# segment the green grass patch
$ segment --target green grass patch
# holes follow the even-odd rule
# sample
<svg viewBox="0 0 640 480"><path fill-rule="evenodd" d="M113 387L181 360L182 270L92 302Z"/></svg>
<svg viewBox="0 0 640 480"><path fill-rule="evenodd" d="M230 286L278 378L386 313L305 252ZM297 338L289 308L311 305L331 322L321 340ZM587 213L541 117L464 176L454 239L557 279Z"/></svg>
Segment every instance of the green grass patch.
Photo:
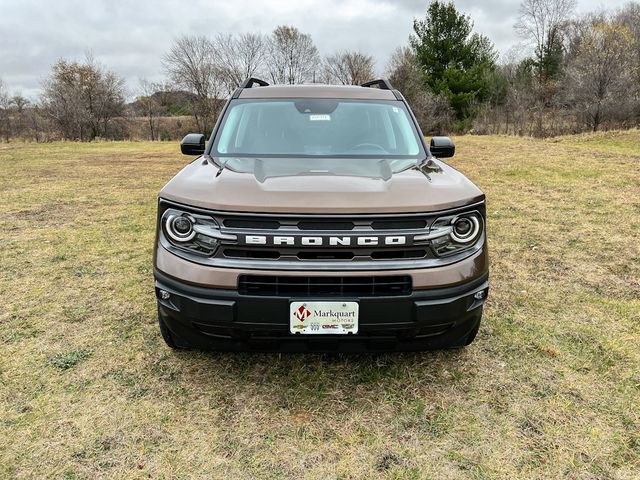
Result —
<svg viewBox="0 0 640 480"><path fill-rule="evenodd" d="M88 359L91 353L86 349L81 349L79 350L75 350L59 353L49 358L48 364L61 371L69 370L82 361Z"/></svg>

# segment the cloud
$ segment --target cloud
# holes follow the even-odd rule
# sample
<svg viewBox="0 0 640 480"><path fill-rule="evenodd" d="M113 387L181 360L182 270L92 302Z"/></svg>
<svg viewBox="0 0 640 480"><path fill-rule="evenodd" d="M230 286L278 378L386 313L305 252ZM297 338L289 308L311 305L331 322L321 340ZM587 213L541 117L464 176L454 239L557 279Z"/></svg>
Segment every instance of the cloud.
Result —
<svg viewBox="0 0 640 480"><path fill-rule="evenodd" d="M311 35L322 54L345 49L357 49L374 56L378 72L383 72L391 53L396 47L407 44L414 18L423 18L428 4L426 0L269 0L252 0L199 0L188 2L176 0L139 0L135 2L60 0L45 2L37 0L0 0L0 75L11 88L33 98L39 94L41 81L46 77L52 64L59 58L80 59L90 50L98 61L125 78L131 94L135 94L139 78L144 77L156 81L163 78L161 60L174 38L187 33L210 35L246 31L260 31L267 34L280 24L291 24ZM458 0L455 5L474 19L476 31L487 35L502 53L518 41L512 28L517 16L518 2L511 0ZM599 5L596 0L583 0L579 6L581 10L597 9ZM624 4L625 0L609 0L608 7Z"/></svg>

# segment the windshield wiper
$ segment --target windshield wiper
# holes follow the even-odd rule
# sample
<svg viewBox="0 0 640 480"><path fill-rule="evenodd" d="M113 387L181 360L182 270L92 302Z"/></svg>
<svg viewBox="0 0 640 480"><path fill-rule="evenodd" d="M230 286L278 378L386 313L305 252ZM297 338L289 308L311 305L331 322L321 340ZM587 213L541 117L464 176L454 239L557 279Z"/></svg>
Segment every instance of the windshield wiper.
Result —
<svg viewBox="0 0 640 480"><path fill-rule="evenodd" d="M206 161L215 166L219 169L218 170L215 176L218 177L226 167L224 166L226 165L218 161L213 157L209 155L204 155Z"/></svg>

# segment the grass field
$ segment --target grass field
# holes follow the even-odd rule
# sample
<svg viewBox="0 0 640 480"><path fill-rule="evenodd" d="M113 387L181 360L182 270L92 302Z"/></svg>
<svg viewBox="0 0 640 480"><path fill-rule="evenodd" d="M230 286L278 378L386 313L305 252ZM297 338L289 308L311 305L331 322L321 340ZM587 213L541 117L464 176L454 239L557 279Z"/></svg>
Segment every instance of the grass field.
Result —
<svg viewBox="0 0 640 480"><path fill-rule="evenodd" d="M140 478L485 479L502 478L639 479L640 469L640 131L540 140L499 137L457 137L458 154L451 162L487 192L492 289L477 342L465 350L405 355L358 356L174 353L162 343L156 324L151 262L157 190L187 162L174 143L0 144L0 465L0 478Z"/></svg>

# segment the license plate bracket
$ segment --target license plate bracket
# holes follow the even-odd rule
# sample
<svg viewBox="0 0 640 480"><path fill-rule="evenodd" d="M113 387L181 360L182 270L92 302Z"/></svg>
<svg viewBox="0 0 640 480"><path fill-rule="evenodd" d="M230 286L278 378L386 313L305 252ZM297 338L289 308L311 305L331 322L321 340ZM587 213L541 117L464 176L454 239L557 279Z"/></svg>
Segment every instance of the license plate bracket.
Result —
<svg viewBox="0 0 640 480"><path fill-rule="evenodd" d="M294 334L354 334L358 333L359 305L357 301L300 301L290 301L290 316L289 320L290 332Z"/></svg>

